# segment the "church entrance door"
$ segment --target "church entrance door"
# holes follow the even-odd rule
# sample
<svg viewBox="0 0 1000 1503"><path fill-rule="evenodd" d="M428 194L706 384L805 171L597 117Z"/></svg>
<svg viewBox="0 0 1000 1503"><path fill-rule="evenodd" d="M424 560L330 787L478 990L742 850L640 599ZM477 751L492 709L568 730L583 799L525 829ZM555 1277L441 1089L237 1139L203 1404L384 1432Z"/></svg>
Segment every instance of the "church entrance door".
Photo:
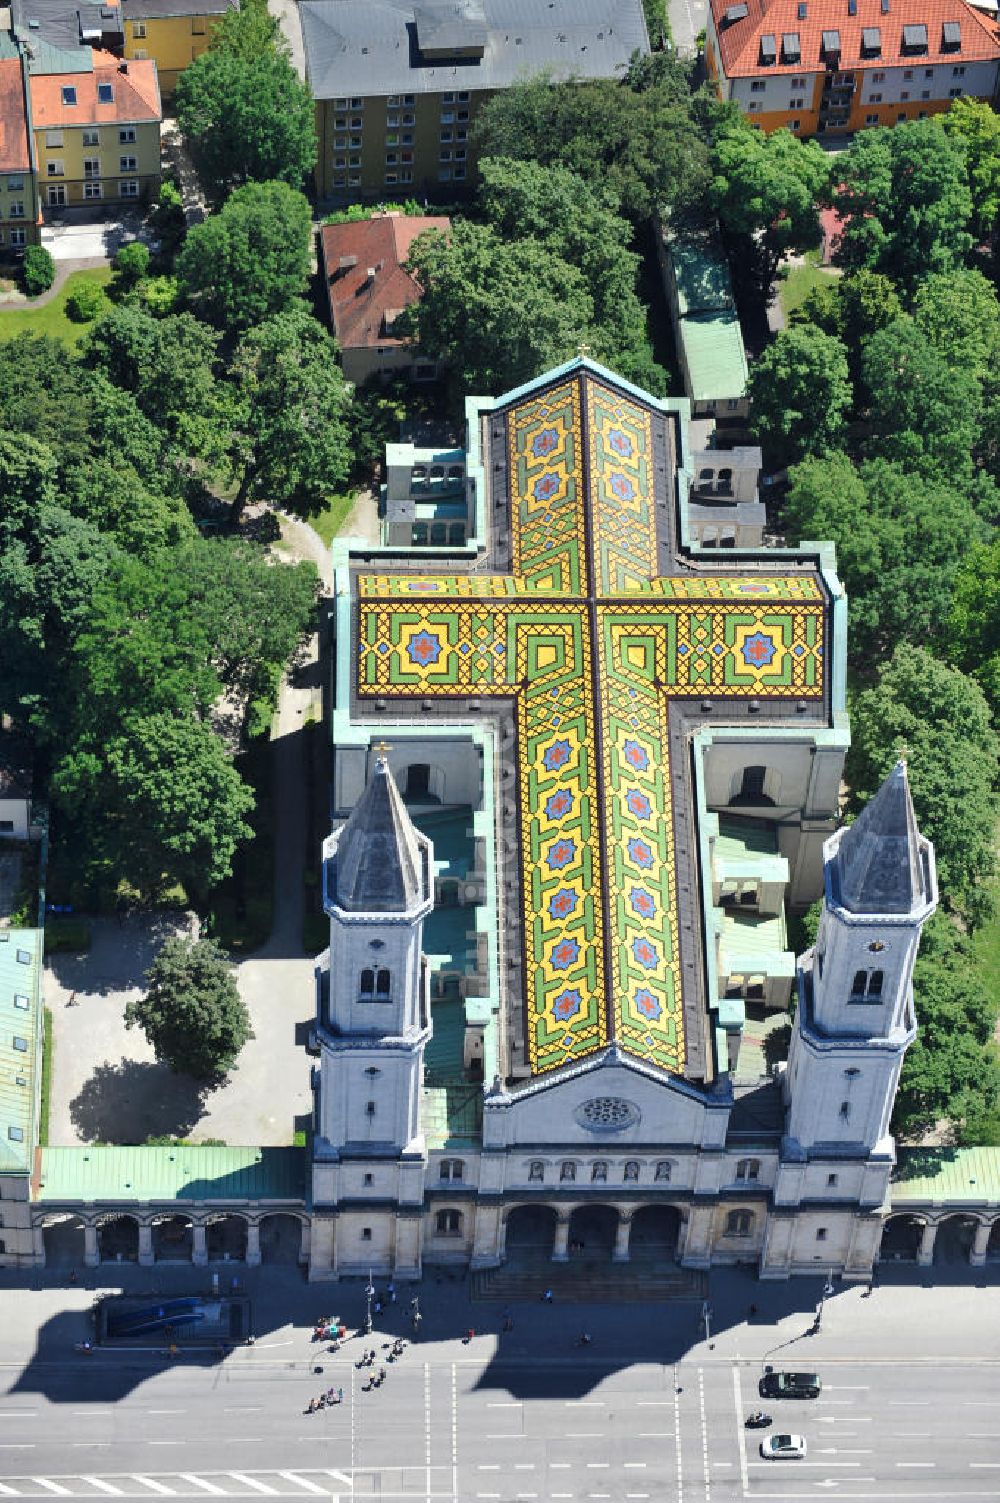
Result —
<svg viewBox="0 0 1000 1503"><path fill-rule="evenodd" d="M618 1211L613 1207L605 1205L578 1206L571 1215L569 1229L569 1251L571 1259L583 1258L589 1261L610 1261L615 1246L619 1217Z"/></svg>
<svg viewBox="0 0 1000 1503"><path fill-rule="evenodd" d="M534 1253L549 1259L553 1250L556 1221L556 1213L551 1207L544 1205L520 1205L513 1208L507 1217L505 1246L508 1258L513 1254Z"/></svg>
<svg viewBox="0 0 1000 1503"><path fill-rule="evenodd" d="M632 1217L630 1244L631 1259L657 1262L675 1262L681 1224L680 1212L673 1206L648 1205L639 1208Z"/></svg>

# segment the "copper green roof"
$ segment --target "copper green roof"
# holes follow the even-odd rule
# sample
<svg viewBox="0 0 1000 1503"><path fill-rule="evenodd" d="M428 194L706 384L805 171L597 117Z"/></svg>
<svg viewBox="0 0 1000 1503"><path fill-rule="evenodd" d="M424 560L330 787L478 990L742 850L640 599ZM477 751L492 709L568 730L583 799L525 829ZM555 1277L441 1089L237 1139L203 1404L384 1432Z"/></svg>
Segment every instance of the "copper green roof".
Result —
<svg viewBox="0 0 1000 1503"><path fill-rule="evenodd" d="M303 1148L193 1146L189 1147L118 1147L58 1147L42 1149L39 1179L35 1199L46 1201L127 1201L132 1202L226 1200L304 1200L308 1152Z"/></svg>
<svg viewBox="0 0 1000 1503"><path fill-rule="evenodd" d="M911 1204L974 1204L1000 1202L1000 1147L954 1148L921 1148L901 1148L898 1152L898 1164L891 1187L892 1209L902 1209Z"/></svg>
<svg viewBox="0 0 1000 1503"><path fill-rule="evenodd" d="M42 1012L39 990L42 958L42 934L38 929L0 929L0 1173L28 1173L31 1166L35 1135L36 1106L40 1084Z"/></svg>

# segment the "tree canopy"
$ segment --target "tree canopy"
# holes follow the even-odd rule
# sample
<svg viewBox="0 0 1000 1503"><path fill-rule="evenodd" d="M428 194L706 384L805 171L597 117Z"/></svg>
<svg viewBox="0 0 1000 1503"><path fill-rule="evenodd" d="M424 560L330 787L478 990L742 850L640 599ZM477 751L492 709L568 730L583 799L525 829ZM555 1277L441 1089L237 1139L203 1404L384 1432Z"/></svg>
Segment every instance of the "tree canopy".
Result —
<svg viewBox="0 0 1000 1503"><path fill-rule="evenodd" d="M994 536L990 541L973 548L966 558L956 580L947 640L948 657L955 665L975 678L984 692L996 719L1000 722L1000 539Z"/></svg>
<svg viewBox="0 0 1000 1503"><path fill-rule="evenodd" d="M976 436L981 391L973 368L953 365L931 341L924 327L910 315L904 315L871 336L862 346L862 367L865 386L870 395L870 411L875 432L869 446L872 452L931 474L945 474L967 480L971 470L971 449Z"/></svg>
<svg viewBox="0 0 1000 1503"><path fill-rule="evenodd" d="M189 940L175 935L164 941L146 976L147 988L145 995L125 1005L126 1028L138 1027L144 1032L158 1059L166 1062L175 1073L187 1073L198 1080L217 1081L230 1070L245 1044L254 1037L247 1009L239 993L230 964L218 946L210 939Z"/></svg>
<svg viewBox="0 0 1000 1503"><path fill-rule="evenodd" d="M309 312L296 309L265 320L246 334L235 352L232 369L236 410L230 461L239 484L230 515L234 522L249 499L267 499L304 517L324 509L329 495L345 483L352 459L348 422L349 392L340 369L333 340Z"/></svg>
<svg viewBox="0 0 1000 1503"><path fill-rule="evenodd" d="M902 750L906 755L915 811L921 831L934 843L942 900L974 925L992 912L992 901L988 886L994 874L998 806L994 788L997 770L997 743L986 700L978 684L921 648L901 642L871 687L859 692L852 708L852 742L846 770L856 808L872 796Z"/></svg>
<svg viewBox="0 0 1000 1503"><path fill-rule="evenodd" d="M851 395L846 353L840 340L817 329L798 326L781 331L751 368L748 388L754 429L773 465L784 466L833 446L841 435Z"/></svg>
<svg viewBox="0 0 1000 1503"><path fill-rule="evenodd" d="M988 242L996 238L1000 215L1000 117L987 100L964 96L952 101L948 110L933 117L936 124L964 148L967 177L973 208L972 226L975 233Z"/></svg>
<svg viewBox="0 0 1000 1503"><path fill-rule="evenodd" d="M947 133L930 120L910 121L893 127L867 129L856 134L847 150L837 158L837 186L833 202L844 221L835 257L847 269L868 268L885 274L909 294L921 277L931 272L949 272L961 266L973 242L969 229L973 213L964 146L956 135Z"/></svg>
<svg viewBox="0 0 1000 1503"><path fill-rule="evenodd" d="M306 291L310 269L311 213L305 197L282 181L249 183L234 190L219 211L191 229L178 256L175 269L180 290L196 314L227 333L240 333L276 314L288 311Z"/></svg>
<svg viewBox="0 0 1000 1503"><path fill-rule="evenodd" d="M716 132L712 150L709 200L725 232L737 242L740 266L755 273L760 289L766 293L774 279L780 259L790 251L803 251L820 243L819 201L830 177L829 159L814 142L803 142L783 128L767 134L745 120L728 117Z"/></svg>
<svg viewBox="0 0 1000 1503"><path fill-rule="evenodd" d="M176 91L176 112L182 136L205 192L213 202L220 203L231 189L247 182L281 181L299 190L316 163L315 106L308 85L299 77L282 40L278 21L269 15L262 0L253 1L226 13L207 50L180 73Z"/></svg>

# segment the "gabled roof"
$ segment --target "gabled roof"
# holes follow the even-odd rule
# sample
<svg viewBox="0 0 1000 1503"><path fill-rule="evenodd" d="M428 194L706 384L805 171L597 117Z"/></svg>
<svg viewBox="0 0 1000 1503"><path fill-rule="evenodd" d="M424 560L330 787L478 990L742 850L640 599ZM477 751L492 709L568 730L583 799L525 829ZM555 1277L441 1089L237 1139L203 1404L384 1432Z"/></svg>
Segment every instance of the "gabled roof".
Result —
<svg viewBox="0 0 1000 1503"><path fill-rule="evenodd" d="M337 848L336 901L340 907L352 912L405 912L419 905L425 898L424 870L418 836L383 755L377 758L372 776L342 831Z"/></svg>
<svg viewBox="0 0 1000 1503"><path fill-rule="evenodd" d="M909 788L905 762L900 759L854 823L845 832L839 844L839 898L843 906L853 913L874 914L909 914L928 900L927 880L922 855L922 847Z"/></svg>
<svg viewBox="0 0 1000 1503"><path fill-rule="evenodd" d="M726 23L727 0L711 0L723 71L727 78L809 73L826 70L823 33L839 34L838 68L843 71L858 67L915 66L1000 59L1000 31L995 18L990 18L963 0L888 0L888 10L883 9L883 0L858 0L852 15L847 0L749 0L746 16ZM903 28L926 27L927 51L906 51ZM774 35L783 40L773 65L761 61L761 36ZM864 46L863 32L879 31L879 52ZM960 45L946 39L944 28L959 23ZM790 55L783 39L798 38L799 56Z"/></svg>
<svg viewBox="0 0 1000 1503"><path fill-rule="evenodd" d="M32 121L34 128L75 127L91 124L160 121L162 114L155 63L150 60L130 61L125 65L111 54L92 49L92 72L39 74L33 71L30 82ZM75 104L64 104L63 89L70 85L75 91ZM110 103L100 99L102 86L111 90Z"/></svg>
<svg viewBox="0 0 1000 1503"><path fill-rule="evenodd" d="M444 216L408 216L396 213L376 215L366 220L322 227L320 238L333 330L342 350L401 344L405 341L392 335L390 315L397 313L420 299L420 287L403 265L417 236L427 230L450 231L450 220Z"/></svg>
<svg viewBox="0 0 1000 1503"><path fill-rule="evenodd" d="M532 73L547 69L559 77L574 75L586 78L619 77L634 51L648 52L648 39L640 0L481 0L481 4L396 0L311 0L299 5L308 80L316 100L342 96L382 96L401 92L438 93L444 90L496 90Z"/></svg>
<svg viewBox="0 0 1000 1503"><path fill-rule="evenodd" d="M21 63L19 59L1 59L0 64L0 173L26 171L30 170L30 161ZM0 751L0 788L5 774Z"/></svg>

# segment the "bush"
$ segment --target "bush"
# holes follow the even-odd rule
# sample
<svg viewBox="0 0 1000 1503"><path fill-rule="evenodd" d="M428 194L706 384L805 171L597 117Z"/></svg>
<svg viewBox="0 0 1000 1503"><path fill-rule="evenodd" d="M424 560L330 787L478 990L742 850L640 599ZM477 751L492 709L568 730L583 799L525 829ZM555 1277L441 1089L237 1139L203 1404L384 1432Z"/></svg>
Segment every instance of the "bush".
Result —
<svg viewBox="0 0 1000 1503"><path fill-rule="evenodd" d="M66 313L71 320L78 323L84 323L92 321L101 313L107 302L102 287L92 282L86 282L77 287L68 297L66 303Z"/></svg>
<svg viewBox="0 0 1000 1503"><path fill-rule="evenodd" d="M178 311L180 296L176 279L170 276L155 276L142 281L135 290L134 301L153 317L161 317Z"/></svg>
<svg viewBox="0 0 1000 1503"><path fill-rule="evenodd" d="M117 275L119 284L123 290L131 289L148 274L150 259L150 251L146 245L138 241L134 241L120 247L114 258L114 268Z"/></svg>
<svg viewBox="0 0 1000 1503"><path fill-rule="evenodd" d="M55 280L55 263L50 253L43 246L29 246L25 252L23 263L23 279L25 290L29 296L36 296L50 288Z"/></svg>

